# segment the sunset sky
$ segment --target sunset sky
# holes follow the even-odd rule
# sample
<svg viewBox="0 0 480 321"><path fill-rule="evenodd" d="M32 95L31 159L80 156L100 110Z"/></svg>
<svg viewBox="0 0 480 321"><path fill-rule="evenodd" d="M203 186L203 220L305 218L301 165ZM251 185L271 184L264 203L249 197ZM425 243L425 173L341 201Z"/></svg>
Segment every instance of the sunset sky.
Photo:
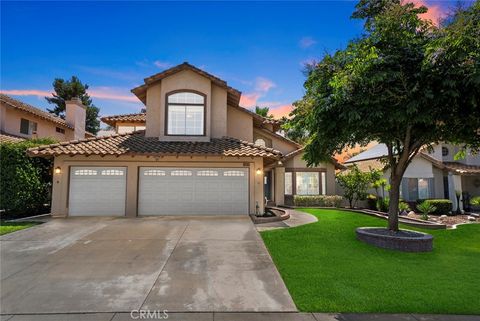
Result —
<svg viewBox="0 0 480 321"><path fill-rule="evenodd" d="M138 112L143 105L129 90L142 83L144 78L180 63L187 61L227 81L230 86L242 91L241 105L250 109L256 105L269 106L276 117L288 114L292 102L302 97L304 77L302 69L305 62L320 59L325 52L332 52L345 46L349 40L362 33L362 22L349 19L356 3L352 1L290 2L190 2L186 3L154 2L131 3L127 2L44 2L26 3L1 1L1 91L41 108L49 106L43 98L51 93L53 79L57 77L66 78L75 75L90 86L89 93L103 115ZM432 8L426 17L436 21L456 2L442 1L416 1Z"/></svg>

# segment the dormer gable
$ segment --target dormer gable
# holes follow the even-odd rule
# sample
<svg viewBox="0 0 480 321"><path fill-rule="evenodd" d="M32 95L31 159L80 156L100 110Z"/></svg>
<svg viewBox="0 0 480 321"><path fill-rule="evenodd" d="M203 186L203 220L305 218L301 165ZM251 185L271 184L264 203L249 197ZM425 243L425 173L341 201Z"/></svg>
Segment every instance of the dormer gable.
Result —
<svg viewBox="0 0 480 321"><path fill-rule="evenodd" d="M238 104L241 92L228 86L226 82L187 63L179 65L144 79L145 84L131 90L146 106L146 137L156 137L164 141L208 141L212 138L220 138L227 135L227 104Z"/></svg>

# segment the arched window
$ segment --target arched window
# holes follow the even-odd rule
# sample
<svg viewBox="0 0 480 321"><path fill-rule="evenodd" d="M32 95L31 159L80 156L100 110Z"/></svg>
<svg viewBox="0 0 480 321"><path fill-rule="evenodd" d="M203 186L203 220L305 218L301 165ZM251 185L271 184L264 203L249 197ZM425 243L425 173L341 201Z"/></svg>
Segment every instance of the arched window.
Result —
<svg viewBox="0 0 480 321"><path fill-rule="evenodd" d="M442 147L442 156L446 157L447 156L449 155L449 149L446 147Z"/></svg>
<svg viewBox="0 0 480 321"><path fill-rule="evenodd" d="M205 95L195 92L185 91L177 92L179 91L167 94L167 109L166 113L167 121L166 135L195 136L205 136Z"/></svg>
<svg viewBox="0 0 480 321"><path fill-rule="evenodd" d="M264 140L260 138L259 138L255 140L254 144L258 146L266 147L266 143L265 140Z"/></svg>

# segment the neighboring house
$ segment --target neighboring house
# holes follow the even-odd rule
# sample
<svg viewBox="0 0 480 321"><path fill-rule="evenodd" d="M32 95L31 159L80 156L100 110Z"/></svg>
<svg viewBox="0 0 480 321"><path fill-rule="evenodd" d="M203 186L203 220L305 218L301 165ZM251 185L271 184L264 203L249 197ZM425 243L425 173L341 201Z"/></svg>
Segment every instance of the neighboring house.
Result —
<svg viewBox="0 0 480 321"><path fill-rule="evenodd" d="M401 188L401 197L407 201L416 201L420 199L439 198L450 199L453 203L453 208L456 209L456 191L463 194L462 199L467 201L474 196L480 196L480 155L478 155L468 152L465 159L458 160L454 160L454 155L459 151L459 147L449 144L439 144L434 146L433 152L422 151L414 158L408 167L403 177ZM385 144L379 144L351 158L345 162L345 166L351 166L355 163L361 170L368 171L370 168L383 170L385 178L389 179L390 171L386 165L385 159L388 154ZM468 207L468 204L461 203L461 208Z"/></svg>
<svg viewBox="0 0 480 321"><path fill-rule="evenodd" d="M280 123L271 119L267 119L239 106L241 92L228 86L226 82L187 63L184 63L145 79L145 84L131 90L146 107L146 114L106 116L102 120L116 129L119 134L80 141L62 143L28 150L31 156L55 157L55 169L52 202L52 215L57 216L96 215L113 215L133 217L144 215L252 214L264 211L265 199L280 205L290 202L294 194L308 195L335 194L335 169L338 164L333 161L320 164L316 167L308 168L302 159L302 146L278 134ZM145 127L145 130L133 131Z"/></svg>
<svg viewBox="0 0 480 321"><path fill-rule="evenodd" d="M81 104L79 100L66 101L66 117L63 119L40 109L4 94L0 94L0 142L15 142L25 139L50 137L60 141L79 139L83 139L87 137L95 136L85 131L85 124L86 114L85 107Z"/></svg>

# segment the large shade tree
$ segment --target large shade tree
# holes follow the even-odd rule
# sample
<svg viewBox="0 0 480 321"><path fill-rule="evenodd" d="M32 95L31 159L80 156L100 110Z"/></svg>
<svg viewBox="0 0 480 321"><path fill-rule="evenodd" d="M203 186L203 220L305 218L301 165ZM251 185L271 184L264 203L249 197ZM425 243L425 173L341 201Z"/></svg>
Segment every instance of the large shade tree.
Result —
<svg viewBox="0 0 480 321"><path fill-rule="evenodd" d="M398 209L400 185L405 169L422 148L430 148L437 143L447 141L478 152L480 144L480 5L478 1L465 10L458 10L447 23L439 27L419 17L428 8L416 7L411 3L383 0L361 0L353 17L365 20L365 32L363 36L350 42L346 49L325 55L321 61L307 68L308 75L305 85L306 93L302 100L309 103L297 103L292 115L291 125L307 130L309 134L304 156L309 165L313 165L328 159L333 154L341 152L344 148L375 141L386 144L388 150L387 165L390 169L390 198L388 228L393 231L398 231Z"/></svg>
<svg viewBox="0 0 480 321"><path fill-rule="evenodd" d="M84 106L86 106L86 126L85 130L96 135L100 128L100 122L98 118L99 112L99 108L93 104L91 97L87 93L89 86L81 82L78 77L72 75L71 79L67 80L59 78L56 78L53 83L54 92L51 97L45 97L48 103L55 105L53 109L46 109L51 113L64 118L66 108L65 101L70 100L75 97L79 98Z"/></svg>

